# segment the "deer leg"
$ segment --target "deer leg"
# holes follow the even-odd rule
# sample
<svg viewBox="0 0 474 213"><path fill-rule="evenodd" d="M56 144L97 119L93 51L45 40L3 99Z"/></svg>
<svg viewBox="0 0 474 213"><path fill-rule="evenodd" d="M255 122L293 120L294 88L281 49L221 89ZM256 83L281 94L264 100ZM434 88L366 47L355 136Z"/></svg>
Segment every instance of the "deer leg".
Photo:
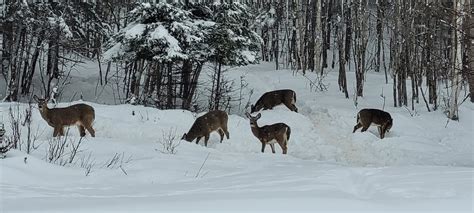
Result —
<svg viewBox="0 0 474 213"><path fill-rule="evenodd" d="M262 145L261 152L264 153L265 147L266 144L262 142Z"/></svg>
<svg viewBox="0 0 474 213"><path fill-rule="evenodd" d="M272 150L272 153L275 154L275 150L273 142L272 144L271 142L270 146Z"/></svg>
<svg viewBox="0 0 474 213"><path fill-rule="evenodd" d="M221 129L219 129L218 132L220 136L221 140L220 138L220 142L221 144L224 138L224 134L225 134L223 130Z"/></svg>
<svg viewBox="0 0 474 213"><path fill-rule="evenodd" d="M64 136L64 127L59 127L59 134L60 136Z"/></svg>
<svg viewBox="0 0 474 213"><path fill-rule="evenodd" d="M95 131L92 127L91 125L88 125L84 126L91 135L93 137L95 137ZM84 134L85 136L85 131Z"/></svg>
<svg viewBox="0 0 474 213"><path fill-rule="evenodd" d="M206 135L205 136L205 145L207 148L208 139L209 141L210 135L208 134Z"/></svg>
<svg viewBox="0 0 474 213"><path fill-rule="evenodd" d="M362 124L358 123L356 123L358 124L354 126L353 132L354 134L356 130L362 127Z"/></svg>
<svg viewBox="0 0 474 213"><path fill-rule="evenodd" d="M382 140L384 138L386 131L384 127L382 126L383 127L379 127L380 137Z"/></svg>
<svg viewBox="0 0 474 213"><path fill-rule="evenodd" d="M53 127L54 129L53 133L53 137L57 137L59 132L57 127Z"/></svg>
<svg viewBox="0 0 474 213"><path fill-rule="evenodd" d="M293 110L294 112L298 112L298 108L293 104L292 103Z"/></svg>
<svg viewBox="0 0 474 213"><path fill-rule="evenodd" d="M202 137L197 137L196 142L197 145Z"/></svg>
<svg viewBox="0 0 474 213"><path fill-rule="evenodd" d="M284 104L285 106L292 111L297 112L298 111L296 106L294 104L290 103L289 104L285 103Z"/></svg>
<svg viewBox="0 0 474 213"><path fill-rule="evenodd" d="M287 143L286 138L284 138L282 143L279 143L280 147L282 148L282 152L283 154L287 154Z"/></svg>
<svg viewBox="0 0 474 213"><path fill-rule="evenodd" d="M371 123L366 124L368 125L361 125L364 127L361 129L361 133L362 132L368 131L366 130L370 127Z"/></svg>
<svg viewBox="0 0 474 213"><path fill-rule="evenodd" d="M223 129L224 132L227 138L228 140L229 138L229 133L226 125Z"/></svg>
<svg viewBox="0 0 474 213"><path fill-rule="evenodd" d="M79 132L81 137L84 137L86 135L85 128L83 125L78 125Z"/></svg>

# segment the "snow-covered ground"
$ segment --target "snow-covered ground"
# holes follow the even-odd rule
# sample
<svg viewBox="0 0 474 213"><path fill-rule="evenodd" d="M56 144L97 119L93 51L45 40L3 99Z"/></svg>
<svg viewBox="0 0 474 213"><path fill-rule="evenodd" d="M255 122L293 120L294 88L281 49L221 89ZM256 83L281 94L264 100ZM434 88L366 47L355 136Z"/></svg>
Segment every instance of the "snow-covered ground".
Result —
<svg viewBox="0 0 474 213"><path fill-rule="evenodd" d="M5 159L0 159L0 212L36 211L53 212L121 212L144 211L156 212L177 211L286 211L381 211L388 210L406 212L432 211L451 212L458 211L473 212L474 156L473 143L474 105L466 102L460 107L460 122L448 122L441 111L427 112L422 103L417 106L415 111L392 107L391 84L384 84L384 74L368 73L364 96L355 108L353 99L345 99L338 89L336 72L330 72L326 78L328 92L313 92L307 78L316 79L310 73L306 77L287 71L274 71L270 63L244 67L228 72L229 78L239 79L243 75L253 90L252 103L264 92L275 89L288 88L296 90L299 113L295 113L282 106L270 111L263 111L259 125L283 122L293 128L286 155L282 155L279 146L275 155L268 146L264 154L260 153L260 143L251 133L248 119L240 112L229 115L230 139L219 143L219 134L213 133L207 148L200 144L181 142L175 155L162 153L160 142L168 132L174 134L176 143L191 126L197 115L181 110L163 110L127 105L102 105L89 102L96 110L96 138L85 137L74 162L65 166L48 163L45 158L53 130L41 118L36 108L33 115L33 130L39 134L37 144L42 144L29 155L17 150L10 151ZM365 107L382 108L383 101L380 95L383 90L386 97L385 110L391 113L395 124L384 140L379 139L376 127L371 127L368 132L352 132L358 110ZM7 130L9 126L8 111L10 103L0 103L0 111ZM71 128L70 135L75 142L79 139L77 128ZM353 91L354 73L348 73L349 90ZM118 162L107 167L108 162L116 155L120 156ZM87 165L94 165L86 177ZM22 104L20 110L27 106ZM65 106L72 103L61 103Z"/></svg>

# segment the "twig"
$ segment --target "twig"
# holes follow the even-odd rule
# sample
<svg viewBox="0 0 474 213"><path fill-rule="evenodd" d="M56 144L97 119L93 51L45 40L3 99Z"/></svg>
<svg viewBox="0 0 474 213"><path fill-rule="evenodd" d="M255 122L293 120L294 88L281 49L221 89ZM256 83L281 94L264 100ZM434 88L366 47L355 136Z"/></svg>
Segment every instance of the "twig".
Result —
<svg viewBox="0 0 474 213"><path fill-rule="evenodd" d="M119 167L124 174L128 176L128 174L123 168L121 164L120 167Z"/></svg>
<svg viewBox="0 0 474 213"><path fill-rule="evenodd" d="M200 168L195 176L196 179L198 177L200 173L208 158L210 154L210 151L207 155Z"/></svg>

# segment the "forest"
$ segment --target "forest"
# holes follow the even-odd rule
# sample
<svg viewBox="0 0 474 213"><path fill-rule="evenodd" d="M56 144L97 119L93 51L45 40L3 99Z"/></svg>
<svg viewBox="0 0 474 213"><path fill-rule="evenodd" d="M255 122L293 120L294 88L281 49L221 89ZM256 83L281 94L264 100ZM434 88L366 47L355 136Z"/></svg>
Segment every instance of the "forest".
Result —
<svg viewBox="0 0 474 213"><path fill-rule="evenodd" d="M98 61L99 78L96 83L101 86L115 84L118 103L133 103L165 109L197 109L195 98L197 81L204 66L210 66L214 71L211 93L206 107L210 109L224 108L235 98L225 94L238 88L225 81L222 76L227 67L241 66L262 61L275 63L275 69L288 69L303 75L307 72L318 72L318 79L310 79L315 90L325 91L324 78L329 69L338 69L341 95L348 99L351 89L356 97L362 97L368 88L364 87L366 72L384 72L386 83L392 83L393 87L393 99L386 101L396 107L413 107L416 103L425 105L427 111L444 110L449 118L457 120L457 107L468 98L473 102L474 79L472 70L473 54L471 50L473 32L471 2L463 0L372 0L308 0L176 1L21 1L5 0L3 4L1 72L5 83L4 101L30 100L32 93L61 96L62 90L67 90L68 76L72 65L86 61ZM349 88L345 72L356 72L355 88Z"/></svg>

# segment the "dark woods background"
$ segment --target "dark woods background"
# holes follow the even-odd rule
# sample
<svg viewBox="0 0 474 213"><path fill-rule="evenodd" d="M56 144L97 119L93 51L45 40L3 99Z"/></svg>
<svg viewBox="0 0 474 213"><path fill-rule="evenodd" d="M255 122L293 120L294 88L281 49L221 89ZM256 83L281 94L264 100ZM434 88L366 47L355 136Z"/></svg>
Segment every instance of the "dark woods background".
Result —
<svg viewBox="0 0 474 213"><path fill-rule="evenodd" d="M240 66L265 61L274 63L276 69L287 69L296 70L301 74L314 71L319 78L310 80L320 82L317 90L325 90L324 78L328 71L334 70L339 73L338 85L344 98L364 96L364 90L379 89L364 87L365 75L369 71L383 73L387 82L393 85L391 104L396 107L405 107L414 109L416 104L425 105L427 111L444 109L450 119L458 119L457 108L469 95L474 94L473 51L471 47L473 35L471 0L266 0L218 1L162 1L158 5L153 1L22 1L2 0L1 45L1 71L5 86L4 101L29 100L33 93L42 94L46 96L61 95L62 90L67 89L69 71L74 64L93 61L97 64L98 86L116 85L118 103L126 102L166 109L178 108L196 110L200 107L196 100L196 89L204 68L212 69L207 109L228 109L230 102L244 99L228 93L243 87L245 83L233 84L224 78L227 67ZM349 88L345 72L353 72L355 76L355 88ZM36 84L41 91L32 91L32 84ZM474 96L470 95L470 101L474 103Z"/></svg>

